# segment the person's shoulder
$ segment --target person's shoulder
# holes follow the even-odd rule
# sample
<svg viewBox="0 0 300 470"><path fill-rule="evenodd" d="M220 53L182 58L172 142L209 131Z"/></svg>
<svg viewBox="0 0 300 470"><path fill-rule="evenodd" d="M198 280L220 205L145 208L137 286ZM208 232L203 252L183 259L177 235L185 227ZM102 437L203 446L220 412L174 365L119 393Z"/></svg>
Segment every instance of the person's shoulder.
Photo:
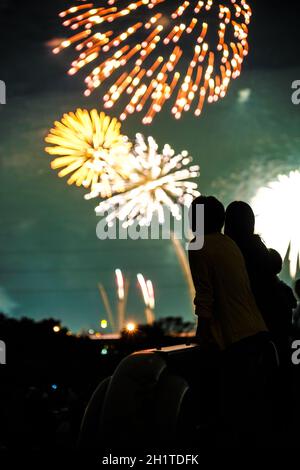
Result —
<svg viewBox="0 0 300 470"><path fill-rule="evenodd" d="M226 256L236 260L236 261L239 259L244 261L243 255L241 249L237 243L227 235L223 235L222 244L223 242L223 251Z"/></svg>
<svg viewBox="0 0 300 470"><path fill-rule="evenodd" d="M228 237L221 233L211 233L213 234L208 234L204 235L204 247L209 251L210 249L214 250L215 247L221 245L223 245L227 243L227 239Z"/></svg>
<svg viewBox="0 0 300 470"><path fill-rule="evenodd" d="M258 262L264 265L264 268L270 269L270 264L269 266L270 260L269 253L268 249L265 244L260 235L256 234L254 234L249 240L247 245L245 247L245 253L247 253L249 262L253 262L257 263Z"/></svg>
<svg viewBox="0 0 300 470"><path fill-rule="evenodd" d="M263 240L259 234L255 234L251 237L251 241L252 245L256 247L261 249L262 250L268 251L268 250Z"/></svg>
<svg viewBox="0 0 300 470"><path fill-rule="evenodd" d="M210 243L210 247L212 251L216 250L217 248L218 252L223 252L224 255L228 255L230 256L235 255L240 253L240 250L238 246L235 241L228 236L224 234L220 233L216 234L213 235L215 236L211 239Z"/></svg>
<svg viewBox="0 0 300 470"><path fill-rule="evenodd" d="M294 309L297 305L297 301L293 291L291 287L283 281L281 280L279 280L278 285L285 296L287 300L288 299L293 306Z"/></svg>
<svg viewBox="0 0 300 470"><path fill-rule="evenodd" d="M238 249L238 246L236 242L231 238L228 235L224 234L220 234L222 238L220 238L220 243L226 244L227 245Z"/></svg>
<svg viewBox="0 0 300 470"><path fill-rule="evenodd" d="M204 234L203 244L198 249L196 245L197 241L195 237L189 244L188 249L188 254L189 258L197 258L199 261L199 258L205 258L210 257L211 253L214 253L218 246L220 245L223 235L216 233L211 234Z"/></svg>
<svg viewBox="0 0 300 470"><path fill-rule="evenodd" d="M296 320L297 322L300 317L300 302L298 302L298 303L294 310L294 316L293 314L294 321Z"/></svg>
<svg viewBox="0 0 300 470"><path fill-rule="evenodd" d="M204 249L204 244L201 248L197 248L197 241L196 237L189 242L188 247L188 256L190 260L196 258L197 258L202 255L203 255L203 251L207 251L205 250Z"/></svg>
<svg viewBox="0 0 300 470"><path fill-rule="evenodd" d="M193 252L199 255L207 256L211 253L213 253L221 248L225 250L231 247L238 249L238 247L234 241L228 236L221 233L214 233L210 234L204 234L204 240L203 247L198 250L193 250L192 245L194 241L193 239L189 245L189 252Z"/></svg>

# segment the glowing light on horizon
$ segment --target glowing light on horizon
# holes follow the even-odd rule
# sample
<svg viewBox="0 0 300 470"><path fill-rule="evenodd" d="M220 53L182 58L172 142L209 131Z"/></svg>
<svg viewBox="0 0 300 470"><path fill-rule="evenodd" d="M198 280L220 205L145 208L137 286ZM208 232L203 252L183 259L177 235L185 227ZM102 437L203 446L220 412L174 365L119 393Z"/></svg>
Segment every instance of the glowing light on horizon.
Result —
<svg viewBox="0 0 300 470"><path fill-rule="evenodd" d="M114 80L104 94L103 98L106 108L111 108L123 97L127 95L127 103L120 117L123 121L129 115L139 111L144 113L143 124L149 124L173 95L172 112L177 120L193 106L195 116L200 116L205 102L212 103L226 96L230 82L240 76L245 56L248 54L248 27L251 21L252 11L246 0L224 0L218 3L211 0L137 0L130 3L124 0L109 0L105 2L83 3L72 7L60 13L64 26L69 28L75 33L52 50L56 54L74 45L79 55L72 63L68 73L73 75L90 64L96 62L85 80L86 85L85 96L89 96L107 80ZM127 20L125 25L122 20L125 16Z"/></svg>
<svg viewBox="0 0 300 470"><path fill-rule="evenodd" d="M115 195L108 199L101 202L96 208L96 213L102 215L107 212L106 221L110 226L116 218L123 222L123 228L131 225L137 220L140 226L149 226L153 217L157 213L159 223L163 224L165 220L164 207L169 209L173 217L180 221L181 217L179 204L189 206L194 198L200 194L197 188L197 183L187 180L199 177L199 165L189 166L192 160L187 151L183 151L176 155L173 149L167 144L159 152L157 142L151 136L146 140L141 134L137 134L133 153L128 160L128 165L131 169L129 179L125 184L124 192ZM94 191L86 196L87 199L98 196L96 187Z"/></svg>
<svg viewBox="0 0 300 470"><path fill-rule="evenodd" d="M259 189L252 201L252 206L256 216L256 230L262 237L268 247L276 249L284 259L288 256L290 267L290 274L294 279L300 266L300 222L299 211L300 189L300 171L292 171L287 175L280 175L266 186Z"/></svg>
<svg viewBox="0 0 300 470"><path fill-rule="evenodd" d="M136 324L132 322L129 322L128 324L127 322L126 329L129 333L131 333L135 332L136 328Z"/></svg>
<svg viewBox="0 0 300 470"><path fill-rule="evenodd" d="M131 149L131 145L127 137L120 134L121 124L116 118L112 118L94 109L92 111L77 109L75 113L71 112L64 114L60 122L56 121L45 140L54 146L44 149L51 155L59 155L51 163L51 168L55 170L59 169L58 177L70 176L66 183L70 185L83 186L92 190L96 187L101 197L109 197L112 193L122 191L127 176L125 172L127 167L124 163Z"/></svg>

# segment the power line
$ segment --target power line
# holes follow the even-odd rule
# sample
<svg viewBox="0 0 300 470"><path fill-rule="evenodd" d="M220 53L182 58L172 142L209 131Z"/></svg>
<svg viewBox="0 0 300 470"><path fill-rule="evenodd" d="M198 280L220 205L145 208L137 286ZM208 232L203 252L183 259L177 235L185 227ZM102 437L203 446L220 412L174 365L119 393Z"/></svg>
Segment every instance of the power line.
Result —
<svg viewBox="0 0 300 470"><path fill-rule="evenodd" d="M8 288L6 289L10 292L17 292L26 294L33 293L42 293L40 294L47 292L51 293L52 292L57 294L59 292L86 292L90 291L91 292L95 292L97 291L97 287L94 288L90 287L83 287L79 288L75 287L73 288L30 288L26 289L18 288ZM158 290L165 289L174 289L179 287L183 287L186 288L185 284L177 283L179 284L175 284L169 285L159 284ZM109 287L105 286L106 290L109 291L114 291L115 293L115 287Z"/></svg>
<svg viewBox="0 0 300 470"><path fill-rule="evenodd" d="M41 269L0 269L0 275L13 274L29 274L42 273L44 274L62 272L86 272L93 271L101 273L113 272L114 270L113 268L109 267L102 269L96 266L92 267L85 267L79 266L81 267L74 267L70 268L66 267L59 268L59 267L55 268ZM159 263L152 264L146 264L146 270L159 267L159 271L170 269L170 266L163 266ZM141 267L139 264L135 265L130 265L130 268L125 271L130 272Z"/></svg>
<svg viewBox="0 0 300 470"><path fill-rule="evenodd" d="M94 253L102 254L105 252L111 251L115 252L116 247L111 247L106 246L106 247L101 249L97 248L92 248L86 249L78 248L70 250L71 249L65 250L60 249L58 250L10 250L0 251L0 256L11 255L36 255L47 254L64 255L76 253L89 253L96 254ZM123 245L118 241L118 247L119 249L123 247L126 248L126 252L133 249L138 252L136 245L131 247L128 243ZM157 247L148 245L140 247L142 251L150 251L157 250ZM165 240L150 240L153 242L163 241Z"/></svg>

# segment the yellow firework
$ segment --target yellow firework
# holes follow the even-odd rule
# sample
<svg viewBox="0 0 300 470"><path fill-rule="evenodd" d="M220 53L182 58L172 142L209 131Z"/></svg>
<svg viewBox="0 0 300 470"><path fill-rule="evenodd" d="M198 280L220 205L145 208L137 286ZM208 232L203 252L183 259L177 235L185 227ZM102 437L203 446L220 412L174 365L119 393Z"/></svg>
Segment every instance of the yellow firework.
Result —
<svg viewBox="0 0 300 470"><path fill-rule="evenodd" d="M200 116L205 101L212 103L225 96L231 81L240 75L245 56L248 54L248 29L252 14L251 9L246 0L224 0L220 1L206 0L139 0L128 3L128 0L108 0L94 3L80 3L60 13L64 25L73 31L73 35L61 43L53 52L57 53L74 44L79 55L72 63L69 74L73 75L89 64L96 62L94 67L86 78L86 97L99 87L103 90L103 83L108 79L114 80L103 96L106 108L110 108L123 96L128 96L127 103L120 117L124 119L130 114L146 110L142 123L149 124L170 98L175 96L172 106L172 112L177 119L194 106L195 116Z"/></svg>
<svg viewBox="0 0 300 470"><path fill-rule="evenodd" d="M92 190L96 187L101 197L110 197L113 193L122 191L124 183L128 177L127 172L126 158L130 155L131 145L126 136L120 133L121 124L116 118L112 118L94 109L92 111L77 109L75 113L71 112L63 115L62 121L56 121L45 141L54 145L45 149L49 154L59 156L51 162L52 169L59 169L58 177L69 176L67 183L71 185L83 186Z"/></svg>

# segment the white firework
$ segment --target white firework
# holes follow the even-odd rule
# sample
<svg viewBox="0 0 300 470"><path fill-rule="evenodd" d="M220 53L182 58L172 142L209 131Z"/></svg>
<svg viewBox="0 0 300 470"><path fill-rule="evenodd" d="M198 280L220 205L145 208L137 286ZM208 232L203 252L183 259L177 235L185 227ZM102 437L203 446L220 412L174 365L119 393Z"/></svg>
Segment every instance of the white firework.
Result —
<svg viewBox="0 0 300 470"><path fill-rule="evenodd" d="M199 165L189 166L192 160L187 151L183 151L178 154L166 143L160 153L157 143L152 137L144 138L142 134L137 134L133 154L126 161L131 167L129 181L125 182L125 191L101 202L95 209L97 214L103 215L107 212L106 221L110 226L116 218L123 221L123 228L131 225L137 220L140 226L149 226L153 217L157 213L159 223L163 224L165 219L164 214L164 207L168 208L175 219L180 220L180 205L189 206L194 198L200 194L197 190L197 183L188 180L199 176ZM96 197L98 191L94 191L85 197L89 198Z"/></svg>
<svg viewBox="0 0 300 470"><path fill-rule="evenodd" d="M284 260L288 254L291 276L295 279L300 262L300 221L299 212L300 190L300 171L292 171L287 175L279 175L276 180L271 181L267 186L260 188L252 201L252 206L256 215L256 227L258 232L263 238L268 247L276 249L281 255Z"/></svg>

